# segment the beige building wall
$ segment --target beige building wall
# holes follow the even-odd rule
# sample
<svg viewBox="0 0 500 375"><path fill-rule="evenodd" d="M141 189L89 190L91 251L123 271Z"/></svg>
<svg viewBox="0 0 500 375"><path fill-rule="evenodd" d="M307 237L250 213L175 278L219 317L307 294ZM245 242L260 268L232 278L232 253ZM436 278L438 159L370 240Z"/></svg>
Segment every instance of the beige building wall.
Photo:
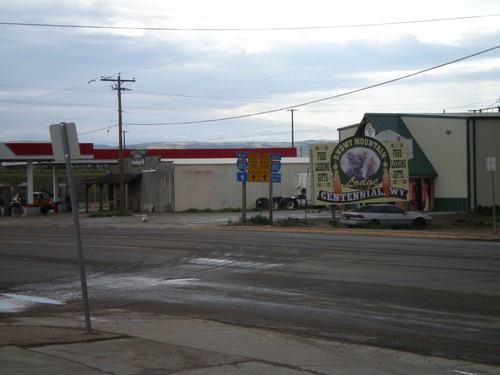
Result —
<svg viewBox="0 0 500 375"><path fill-rule="evenodd" d="M344 128L341 130L339 130L339 140L341 140L354 136L356 131L357 131L359 124L358 125L354 125L349 127Z"/></svg>
<svg viewBox="0 0 500 375"><path fill-rule="evenodd" d="M496 204L500 206L500 120L488 119L476 119L476 126L475 137L477 145L475 159L476 181L479 181L476 185L476 193L477 205L492 207L493 203L493 183L492 178L494 178ZM487 157L496 157L496 165L497 171L493 173L487 171Z"/></svg>
<svg viewBox="0 0 500 375"><path fill-rule="evenodd" d="M435 179L434 184L434 198L468 198L467 157L467 133L466 120L461 118L420 117L402 116L401 118L415 139L434 167L438 175Z"/></svg>
<svg viewBox="0 0 500 375"><path fill-rule="evenodd" d="M235 159L211 159L179 160L174 161L174 211L184 211L192 209L209 209L213 210L242 208L242 183L237 181L236 157ZM309 168L309 158L284 158L281 162L281 183L273 183L273 196L298 194L294 185L294 177L300 173L307 173ZM247 209L254 209L256 200L260 197L269 197L269 183L246 183L247 197L246 201Z"/></svg>

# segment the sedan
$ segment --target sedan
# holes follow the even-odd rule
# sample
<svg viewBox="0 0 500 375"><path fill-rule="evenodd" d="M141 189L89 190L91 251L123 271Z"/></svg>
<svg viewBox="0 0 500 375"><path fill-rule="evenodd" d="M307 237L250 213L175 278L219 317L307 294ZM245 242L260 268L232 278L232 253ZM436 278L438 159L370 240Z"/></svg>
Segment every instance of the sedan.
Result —
<svg viewBox="0 0 500 375"><path fill-rule="evenodd" d="M392 227L410 227L412 226L419 229L422 229L431 224L432 220L431 216L420 212L410 211L406 211L396 206L389 204L375 204L371 205L365 205L343 213L339 223L350 226L361 226L373 228L379 228L383 226Z"/></svg>

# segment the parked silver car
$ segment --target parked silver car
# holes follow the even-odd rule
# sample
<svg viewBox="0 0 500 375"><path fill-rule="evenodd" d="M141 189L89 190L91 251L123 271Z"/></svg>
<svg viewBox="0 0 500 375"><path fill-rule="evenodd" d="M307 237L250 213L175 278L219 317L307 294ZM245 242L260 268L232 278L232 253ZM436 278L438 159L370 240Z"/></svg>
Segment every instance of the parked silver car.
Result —
<svg viewBox="0 0 500 375"><path fill-rule="evenodd" d="M410 227L412 226L419 229L422 229L431 224L432 220L431 216L420 212L410 211L406 211L392 204L369 204L342 213L340 223L350 226L361 226L374 228L378 228L383 226L392 227Z"/></svg>

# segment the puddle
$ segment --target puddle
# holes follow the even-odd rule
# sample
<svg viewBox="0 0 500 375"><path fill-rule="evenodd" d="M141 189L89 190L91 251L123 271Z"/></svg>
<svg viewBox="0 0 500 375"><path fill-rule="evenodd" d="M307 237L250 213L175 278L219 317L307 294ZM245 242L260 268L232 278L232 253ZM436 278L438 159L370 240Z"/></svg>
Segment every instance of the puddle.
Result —
<svg viewBox="0 0 500 375"><path fill-rule="evenodd" d="M196 278L186 278L182 279L168 279L164 280L164 283L168 284L181 285L189 284L200 281L200 279Z"/></svg>
<svg viewBox="0 0 500 375"><path fill-rule="evenodd" d="M92 276L89 284L89 288L109 289L138 290L151 288L151 287L174 286L172 287L188 285L201 281L197 278L189 278L167 279L161 277L134 275L128 275L96 275Z"/></svg>
<svg viewBox="0 0 500 375"><path fill-rule="evenodd" d="M0 312L14 312L19 310L19 306L6 302L0 300Z"/></svg>
<svg viewBox="0 0 500 375"><path fill-rule="evenodd" d="M51 299L40 297L25 295L15 294L11 294L8 293L4 294L0 294L0 312L14 312L21 311L36 303L58 305L63 305L64 303Z"/></svg>
<svg viewBox="0 0 500 375"><path fill-rule="evenodd" d="M28 295L8 294L1 294L0 296L16 299L23 301L26 301L36 303L53 304L57 305L61 305L64 303L55 300L41 297L30 296Z"/></svg>
<svg viewBox="0 0 500 375"><path fill-rule="evenodd" d="M249 269L266 269L275 268L281 266L281 264L271 264L257 262L239 261L226 259L204 258L195 258L197 259L192 259L187 262L189 264L201 265L217 267L229 267Z"/></svg>

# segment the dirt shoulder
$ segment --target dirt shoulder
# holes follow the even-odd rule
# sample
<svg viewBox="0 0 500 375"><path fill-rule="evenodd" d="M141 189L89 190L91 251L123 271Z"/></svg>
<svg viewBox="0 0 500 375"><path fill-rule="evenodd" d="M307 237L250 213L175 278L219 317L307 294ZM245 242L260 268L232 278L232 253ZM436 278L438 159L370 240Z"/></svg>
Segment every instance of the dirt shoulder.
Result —
<svg viewBox="0 0 500 375"><path fill-rule="evenodd" d="M498 234L500 238L499 222L496 223L497 229L496 234L493 225L493 218L487 216L471 213L431 213L432 219L432 224L425 229L426 233L428 231L432 232L461 233L469 235L477 234L492 235ZM281 226L296 226L314 228L343 228L347 229L349 228L338 223L334 225L332 220L326 219L308 219L305 224L303 218L299 219L295 218L292 211L287 223L281 223ZM359 230L363 228L355 228ZM416 231L416 229L411 229Z"/></svg>
<svg viewBox="0 0 500 375"><path fill-rule="evenodd" d="M431 225L428 229L432 230L464 232L468 233L473 232L481 232L493 234L494 233L493 224L493 218L482 215L470 213L438 213L431 215L433 220Z"/></svg>

